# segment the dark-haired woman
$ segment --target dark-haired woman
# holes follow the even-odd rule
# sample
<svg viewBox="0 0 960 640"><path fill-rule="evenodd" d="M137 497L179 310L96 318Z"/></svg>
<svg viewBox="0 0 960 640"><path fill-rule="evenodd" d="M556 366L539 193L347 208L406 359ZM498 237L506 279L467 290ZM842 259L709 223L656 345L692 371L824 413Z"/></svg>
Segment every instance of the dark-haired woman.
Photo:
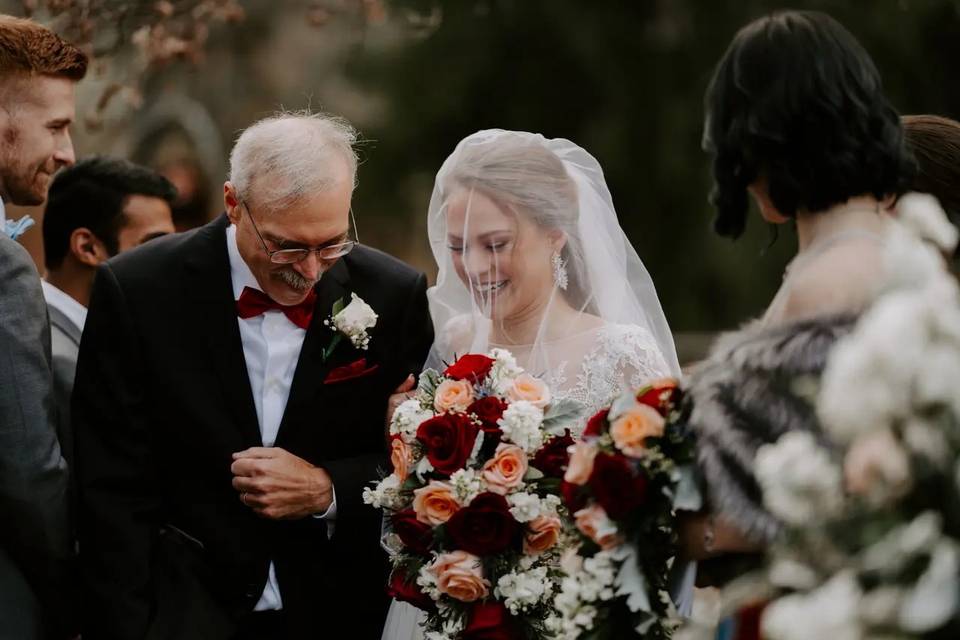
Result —
<svg viewBox="0 0 960 640"><path fill-rule="evenodd" d="M762 393L779 394L768 375L751 378L775 361L778 373L817 367L836 332L833 317L854 317L871 301L879 272L888 210L911 179L913 162L905 147L899 116L883 93L879 73L866 51L844 27L823 13L787 11L773 14L748 24L736 36L716 68L706 96L705 147L713 159L715 228L718 234L736 239L744 232L751 197L766 223L794 225L799 249L785 273L783 284L761 320L725 342L691 377L693 412L689 423L698 436L699 455L711 512L691 519L684 528L684 541L693 557L706 558L759 550L779 532L779 524L763 507L751 463L757 446L777 439L785 430L816 423L800 403L782 403L783 396L764 398ZM701 564L707 574L714 568L728 577L740 571L724 561ZM797 326L799 338L790 333Z"/></svg>

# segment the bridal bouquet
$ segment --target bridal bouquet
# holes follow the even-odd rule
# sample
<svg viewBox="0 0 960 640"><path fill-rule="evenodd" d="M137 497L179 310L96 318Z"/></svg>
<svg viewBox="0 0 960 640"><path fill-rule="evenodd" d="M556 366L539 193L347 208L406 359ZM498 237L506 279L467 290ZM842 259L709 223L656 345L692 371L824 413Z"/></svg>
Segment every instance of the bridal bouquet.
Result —
<svg viewBox="0 0 960 640"><path fill-rule="evenodd" d="M579 551L563 559L565 575L555 602L560 617L550 622L560 639L585 639L641 637L652 639L670 637L672 609L667 580L675 552L675 509L699 510L701 498L693 477L693 444L676 420L680 393L674 380L664 380L618 398L610 407L589 419L582 441L573 447L561 490L580 534Z"/></svg>
<svg viewBox="0 0 960 640"><path fill-rule="evenodd" d="M823 434L790 433L759 451L755 464L766 507L785 524L786 534L770 549L767 568L753 585L770 600L761 619L762 636L771 640L811 638L960 638L960 382L960 291L955 280L944 271L940 252L898 232L889 237L887 251L900 254L891 287L863 316L853 332L834 348L814 399ZM956 245L956 235L943 218L927 213L923 227L947 249ZM900 218L909 225L909 214Z"/></svg>
<svg viewBox="0 0 960 640"><path fill-rule="evenodd" d="M521 370L509 352L495 349L488 355L464 355L442 372L427 370L421 375L416 397L398 406L390 426L393 473L364 493L364 502L385 511L393 530L385 542L394 550L390 592L398 600L409 602L427 613L424 631L428 640L549 637L543 621L554 616L553 597L557 586L559 557L565 537L565 513L558 492L572 439L566 428L581 416L579 403L553 399L545 383Z"/></svg>

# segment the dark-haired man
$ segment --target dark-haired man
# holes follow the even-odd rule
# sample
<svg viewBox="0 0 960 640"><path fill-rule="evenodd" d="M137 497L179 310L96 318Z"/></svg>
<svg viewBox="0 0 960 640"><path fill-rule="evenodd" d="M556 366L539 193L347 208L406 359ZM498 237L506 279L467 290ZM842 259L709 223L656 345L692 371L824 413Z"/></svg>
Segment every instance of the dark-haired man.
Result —
<svg viewBox="0 0 960 640"><path fill-rule="evenodd" d="M59 410L58 433L63 454L68 463L72 462L72 435L69 425L70 402L80 341L96 267L109 258L154 238L174 232L171 207L177 192L168 180L149 169L121 159L94 157L82 161L58 174L50 188L43 224L46 278L42 285L50 316L54 380L54 397Z"/></svg>

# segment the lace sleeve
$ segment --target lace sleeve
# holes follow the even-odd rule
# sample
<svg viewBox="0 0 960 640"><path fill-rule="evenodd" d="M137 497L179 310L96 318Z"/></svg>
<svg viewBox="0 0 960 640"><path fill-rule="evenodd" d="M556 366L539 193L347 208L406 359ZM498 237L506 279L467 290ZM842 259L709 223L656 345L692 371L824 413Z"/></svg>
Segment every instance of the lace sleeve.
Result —
<svg viewBox="0 0 960 640"><path fill-rule="evenodd" d="M608 325L599 332L592 350L584 358L575 388L570 395L585 404L592 413L608 405L621 393L629 389L637 389L652 380L670 375L670 370L653 336L643 328L633 325Z"/></svg>

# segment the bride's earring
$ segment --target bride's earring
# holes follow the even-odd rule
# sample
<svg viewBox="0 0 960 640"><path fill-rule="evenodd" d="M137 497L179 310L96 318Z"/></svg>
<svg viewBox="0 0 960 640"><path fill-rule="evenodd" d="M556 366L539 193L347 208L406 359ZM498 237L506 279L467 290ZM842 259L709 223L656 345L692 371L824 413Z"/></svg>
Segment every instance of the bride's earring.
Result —
<svg viewBox="0 0 960 640"><path fill-rule="evenodd" d="M553 253L551 260L553 271L553 278L556 285L558 287L562 290L566 290L568 286L568 274L566 268L565 262L562 258L559 250Z"/></svg>

